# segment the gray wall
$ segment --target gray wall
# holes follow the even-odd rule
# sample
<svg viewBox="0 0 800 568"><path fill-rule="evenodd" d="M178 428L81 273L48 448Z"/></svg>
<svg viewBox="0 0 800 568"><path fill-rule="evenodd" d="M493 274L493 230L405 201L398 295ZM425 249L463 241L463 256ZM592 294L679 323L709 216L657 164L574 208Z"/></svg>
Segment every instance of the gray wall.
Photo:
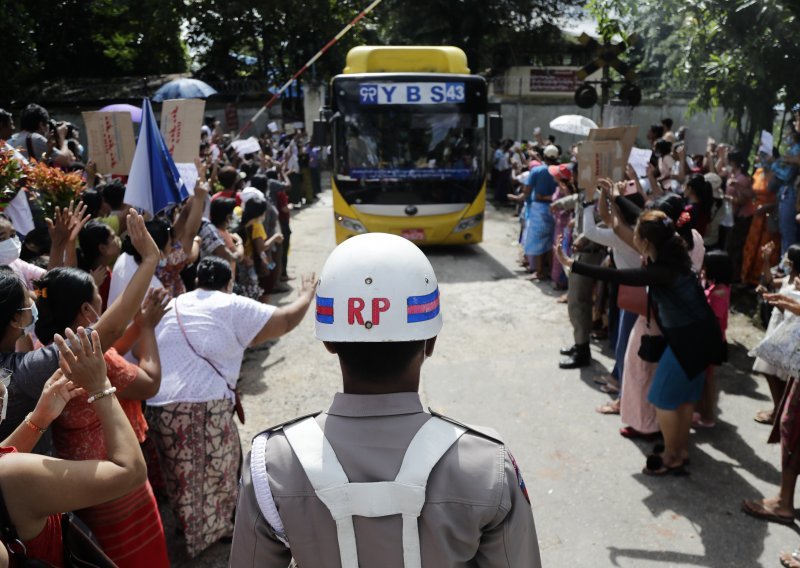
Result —
<svg viewBox="0 0 800 568"><path fill-rule="evenodd" d="M505 100L500 103L503 117L504 137L514 139L532 139L535 126L540 126L544 137L551 133L556 136L556 142L565 149L584 138L549 130L549 122L560 115L571 114L581 114L600 124L600 109L598 105L590 109L580 109L574 103L549 101L535 102L528 100L518 103ZM688 117L688 101L667 103L657 101L645 102L633 109L632 122L640 127L636 146L646 147L646 132L649 124L658 123L662 117L673 118L675 132L682 125L701 131L705 131L719 142L732 141L731 131L721 109L713 113L700 113Z"/></svg>

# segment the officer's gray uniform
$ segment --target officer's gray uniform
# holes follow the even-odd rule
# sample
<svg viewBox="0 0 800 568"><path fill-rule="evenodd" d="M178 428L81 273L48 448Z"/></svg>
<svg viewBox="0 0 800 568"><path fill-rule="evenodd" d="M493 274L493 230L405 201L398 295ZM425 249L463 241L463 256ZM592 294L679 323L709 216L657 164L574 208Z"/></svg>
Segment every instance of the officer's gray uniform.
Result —
<svg viewBox="0 0 800 568"><path fill-rule="evenodd" d="M425 503L418 520L419 538L422 565L428 567L540 567L541 563L531 508L519 472L503 443L490 433L483 433L469 428L446 452L431 472L427 482ZM279 539L261 511L251 477L251 454L246 459L239 500L231 559L231 567L287 567L292 557L301 568L337 568L341 566L336 525L330 512L318 497L282 429L273 428L266 444L266 468L271 496L275 503L289 548ZM417 393L399 393L384 395L353 395L338 393L327 413L315 417L351 483L367 483L395 480L408 447L417 432L433 416L424 412ZM354 516L358 561L361 567L399 568L403 566L403 523L400 515L372 518Z"/></svg>

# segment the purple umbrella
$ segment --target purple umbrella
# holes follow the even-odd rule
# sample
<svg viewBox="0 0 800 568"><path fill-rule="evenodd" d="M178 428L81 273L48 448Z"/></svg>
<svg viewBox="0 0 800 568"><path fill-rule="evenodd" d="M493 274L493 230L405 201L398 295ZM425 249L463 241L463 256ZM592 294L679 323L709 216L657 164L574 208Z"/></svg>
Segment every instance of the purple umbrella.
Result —
<svg viewBox="0 0 800 568"><path fill-rule="evenodd" d="M104 107L99 111L106 112L126 112L130 113L133 123L141 123L142 119L142 109L138 107L128 104L112 104Z"/></svg>

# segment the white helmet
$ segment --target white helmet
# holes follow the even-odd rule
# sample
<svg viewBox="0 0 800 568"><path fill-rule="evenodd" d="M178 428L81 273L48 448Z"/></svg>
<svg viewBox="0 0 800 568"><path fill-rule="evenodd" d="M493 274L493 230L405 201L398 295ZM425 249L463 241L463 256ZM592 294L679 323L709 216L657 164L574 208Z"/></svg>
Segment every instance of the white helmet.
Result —
<svg viewBox="0 0 800 568"><path fill-rule="evenodd" d="M316 293L315 335L320 340L334 342L398 342L430 339L438 334L442 326L442 317L440 313L438 283L431 264L420 249L405 238L385 233L368 233L350 238L335 248L324 265Z"/></svg>

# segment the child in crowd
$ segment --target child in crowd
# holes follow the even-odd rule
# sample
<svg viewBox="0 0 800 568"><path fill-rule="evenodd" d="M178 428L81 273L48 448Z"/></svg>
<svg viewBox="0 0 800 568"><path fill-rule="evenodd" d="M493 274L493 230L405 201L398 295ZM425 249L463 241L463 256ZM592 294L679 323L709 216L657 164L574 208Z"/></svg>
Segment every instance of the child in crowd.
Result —
<svg viewBox="0 0 800 568"><path fill-rule="evenodd" d="M706 298L718 320L722 334L723 340L727 341L726 334L730 304L730 288L733 278L733 263L726 252L716 250L705 253L702 274ZM716 420L718 392L714 378L715 370L714 366L709 366L706 372L706 380L702 397L694 412L692 424L696 428L710 428L715 426Z"/></svg>

